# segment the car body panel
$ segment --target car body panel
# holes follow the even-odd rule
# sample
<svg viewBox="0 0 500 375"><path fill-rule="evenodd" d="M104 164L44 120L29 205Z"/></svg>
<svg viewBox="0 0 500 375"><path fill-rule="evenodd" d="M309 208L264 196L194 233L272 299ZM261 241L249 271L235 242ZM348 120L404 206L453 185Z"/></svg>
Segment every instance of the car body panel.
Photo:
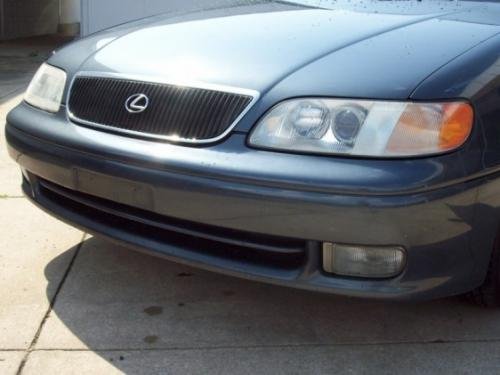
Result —
<svg viewBox="0 0 500 375"><path fill-rule="evenodd" d="M459 98L466 98L472 102L476 109L478 128L481 128L484 141L481 159L481 169L486 173L498 171L500 160L500 60L500 34L496 35L464 54L430 76L416 88L411 97L415 100L427 100Z"/></svg>
<svg viewBox="0 0 500 375"><path fill-rule="evenodd" d="M119 25L96 33L68 44L55 51L48 61L55 66L62 67L67 72L69 77L73 77L80 69L83 64L96 53L111 43L118 40L126 35L157 23L165 24L192 21L200 19L213 18L251 13L262 13L293 10L294 9L303 9L304 7L291 4L279 3L269 2L271 3L257 3L250 6L241 6L227 7L208 9L201 11L176 12L163 14L145 18ZM63 101L66 101L67 87L64 94Z"/></svg>
<svg viewBox="0 0 500 375"><path fill-rule="evenodd" d="M225 139L195 148L173 143L151 141L105 132L71 122L67 113L67 89L60 111L52 115L22 103L8 115L6 131L10 154L25 171L24 189L29 198L52 214L90 232L185 263L244 277L299 287L365 297L406 299L431 298L465 292L480 285L486 276L493 243L499 228L500 188L499 77L500 24L500 4L463 2L410 3L396 6L379 1L364 8L341 5L331 10L279 3L258 4L182 14L163 15L108 30L63 48L49 59L49 63L67 70L69 80L82 71L148 76L166 82L220 85L257 90L261 97ZM440 155L394 159L327 156L259 150L247 144L248 133L269 109L284 99L306 96L348 97L393 100L432 101L465 100L475 108L474 128L468 141L459 149ZM170 218L262 235L271 235L307 241L306 260L300 268L286 271L213 257L198 249L163 243L85 215L43 195L40 181L44 179L65 189ZM322 241L352 244L404 246L409 260L402 274L389 280L366 280L328 275L322 272L320 246Z"/></svg>
<svg viewBox="0 0 500 375"><path fill-rule="evenodd" d="M320 57L354 44L369 37L424 20L429 16L376 15L352 12L336 12L317 9L298 10L230 16L163 25L156 24L128 34L97 52L82 66L80 70L119 72L123 74L146 74L165 80L195 82L209 82L213 84L230 85L264 92L288 75ZM481 38L481 32L476 38Z"/></svg>
<svg viewBox="0 0 500 375"><path fill-rule="evenodd" d="M199 267L257 280L321 291L364 297L395 299L412 299L435 298L464 292L482 283L491 247L491 233L496 230L496 222L473 228L477 187L485 182L481 179L429 192L391 196L366 196L289 190L277 187L260 186L245 182L230 182L207 176L203 177L161 170L115 161L49 143L8 126L7 135L11 155L24 168L36 176L24 189L28 197L50 213L94 234L102 235L131 247L148 250L152 253ZM278 267L256 267L250 264L211 257L201 248L196 251L155 241L85 216L78 210L69 211L56 200L48 200L38 189L36 179L41 177L70 189L171 217L237 230L318 241L328 241L382 245L394 244L403 245L408 251L408 265L403 273L396 278L376 281L327 276L321 269L321 259L317 244L308 249L306 262L296 269L285 271ZM484 237L483 245L472 252L469 246L472 236ZM134 193L124 193L124 186L129 186Z"/></svg>
<svg viewBox="0 0 500 375"><path fill-rule="evenodd" d="M499 32L499 25L471 22L469 14L481 11L481 6L476 5L458 10L453 7L432 8L421 14L359 12L348 10L333 10L302 8L268 9L258 5L171 17L167 16L127 29L110 32L91 44L93 53L81 61L78 70L88 71L119 72L124 75L148 75L164 80L218 84L266 92L284 80L283 89L296 91L298 95L331 95L349 97L373 97L393 99L406 99L416 85L432 72L475 45ZM65 56L72 60L73 48L61 51L49 61L55 65L72 65L65 61ZM438 34L433 43L427 42ZM427 56L421 60L415 56ZM357 86L352 82L364 82ZM391 81L384 79L389 74Z"/></svg>

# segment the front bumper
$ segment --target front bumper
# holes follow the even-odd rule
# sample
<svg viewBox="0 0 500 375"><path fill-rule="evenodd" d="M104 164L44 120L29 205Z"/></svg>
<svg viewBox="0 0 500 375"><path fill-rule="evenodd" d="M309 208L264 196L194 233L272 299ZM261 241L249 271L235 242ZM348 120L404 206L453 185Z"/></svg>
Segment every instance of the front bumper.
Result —
<svg viewBox="0 0 500 375"><path fill-rule="evenodd" d="M157 144L99 132L70 124L64 117L45 114L23 104L9 115L6 133L10 155L29 173L23 188L29 198L51 214L74 225L137 249L149 251L175 261L231 275L296 287L354 296L396 299L434 298L466 292L481 284L484 279L496 230L496 221L486 220L479 225L474 221L481 210L477 202L479 190L490 183L485 179L476 179L432 189L413 189L411 181L406 181L407 192L395 188L405 183L406 168L397 175L382 162L377 169L365 161L334 162L323 158L306 157L251 150L246 147L244 134L234 134L224 144L199 149ZM370 245L401 245L407 250L407 266L399 277L383 280L366 280L332 276L323 272L320 246L322 241ZM229 253L212 248L225 235L240 251ZM241 251L257 243L263 251L264 257L241 256ZM331 183L332 169L341 175ZM218 235L207 239L212 228ZM269 244L271 258L266 252L266 240ZM280 257L275 255L277 247L282 249ZM424 172L413 169L413 176Z"/></svg>

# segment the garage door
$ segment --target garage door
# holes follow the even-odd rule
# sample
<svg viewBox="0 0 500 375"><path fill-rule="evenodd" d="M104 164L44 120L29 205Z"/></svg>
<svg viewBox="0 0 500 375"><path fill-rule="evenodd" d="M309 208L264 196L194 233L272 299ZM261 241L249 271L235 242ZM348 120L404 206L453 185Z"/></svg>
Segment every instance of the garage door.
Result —
<svg viewBox="0 0 500 375"><path fill-rule="evenodd" d="M0 40L7 39L38 35L51 34L57 31L59 20L59 0L0 0Z"/></svg>

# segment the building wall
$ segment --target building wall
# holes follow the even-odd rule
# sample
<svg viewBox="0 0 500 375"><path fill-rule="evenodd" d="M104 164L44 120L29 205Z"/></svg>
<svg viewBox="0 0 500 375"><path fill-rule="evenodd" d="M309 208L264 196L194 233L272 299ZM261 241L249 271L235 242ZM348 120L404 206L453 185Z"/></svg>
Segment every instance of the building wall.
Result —
<svg viewBox="0 0 500 375"><path fill-rule="evenodd" d="M4 0L0 0L0 39L1 41L4 37L4 8L3 10L4 5L3 4Z"/></svg>
<svg viewBox="0 0 500 375"><path fill-rule="evenodd" d="M80 22L81 12L81 0L60 0L60 20L61 24L72 24Z"/></svg>
<svg viewBox="0 0 500 375"><path fill-rule="evenodd" d="M51 34L56 32L59 24L59 0L0 0L0 39L7 39L30 36Z"/></svg>
<svg viewBox="0 0 500 375"><path fill-rule="evenodd" d="M80 32L81 6L81 0L60 0L60 19L59 32L63 34L70 35L78 35Z"/></svg>

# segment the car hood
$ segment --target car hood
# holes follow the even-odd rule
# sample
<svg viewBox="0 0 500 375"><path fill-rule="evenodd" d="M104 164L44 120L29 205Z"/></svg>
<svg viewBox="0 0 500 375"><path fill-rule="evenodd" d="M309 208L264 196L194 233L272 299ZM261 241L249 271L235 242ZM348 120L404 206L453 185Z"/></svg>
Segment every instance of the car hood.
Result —
<svg viewBox="0 0 500 375"><path fill-rule="evenodd" d="M330 95L360 97L400 98L409 96L419 83L437 69L479 43L499 32L500 13L497 7L475 3L446 3L438 7L423 5L418 11L392 8L379 10L342 7L323 9L286 5L259 5L238 7L156 18L150 22L108 33L99 40L101 44L79 67L80 71L108 72L169 82L215 84L255 90L263 94L274 89L278 96L286 95ZM58 59L64 60L64 49ZM490 17L495 10L497 17Z"/></svg>

